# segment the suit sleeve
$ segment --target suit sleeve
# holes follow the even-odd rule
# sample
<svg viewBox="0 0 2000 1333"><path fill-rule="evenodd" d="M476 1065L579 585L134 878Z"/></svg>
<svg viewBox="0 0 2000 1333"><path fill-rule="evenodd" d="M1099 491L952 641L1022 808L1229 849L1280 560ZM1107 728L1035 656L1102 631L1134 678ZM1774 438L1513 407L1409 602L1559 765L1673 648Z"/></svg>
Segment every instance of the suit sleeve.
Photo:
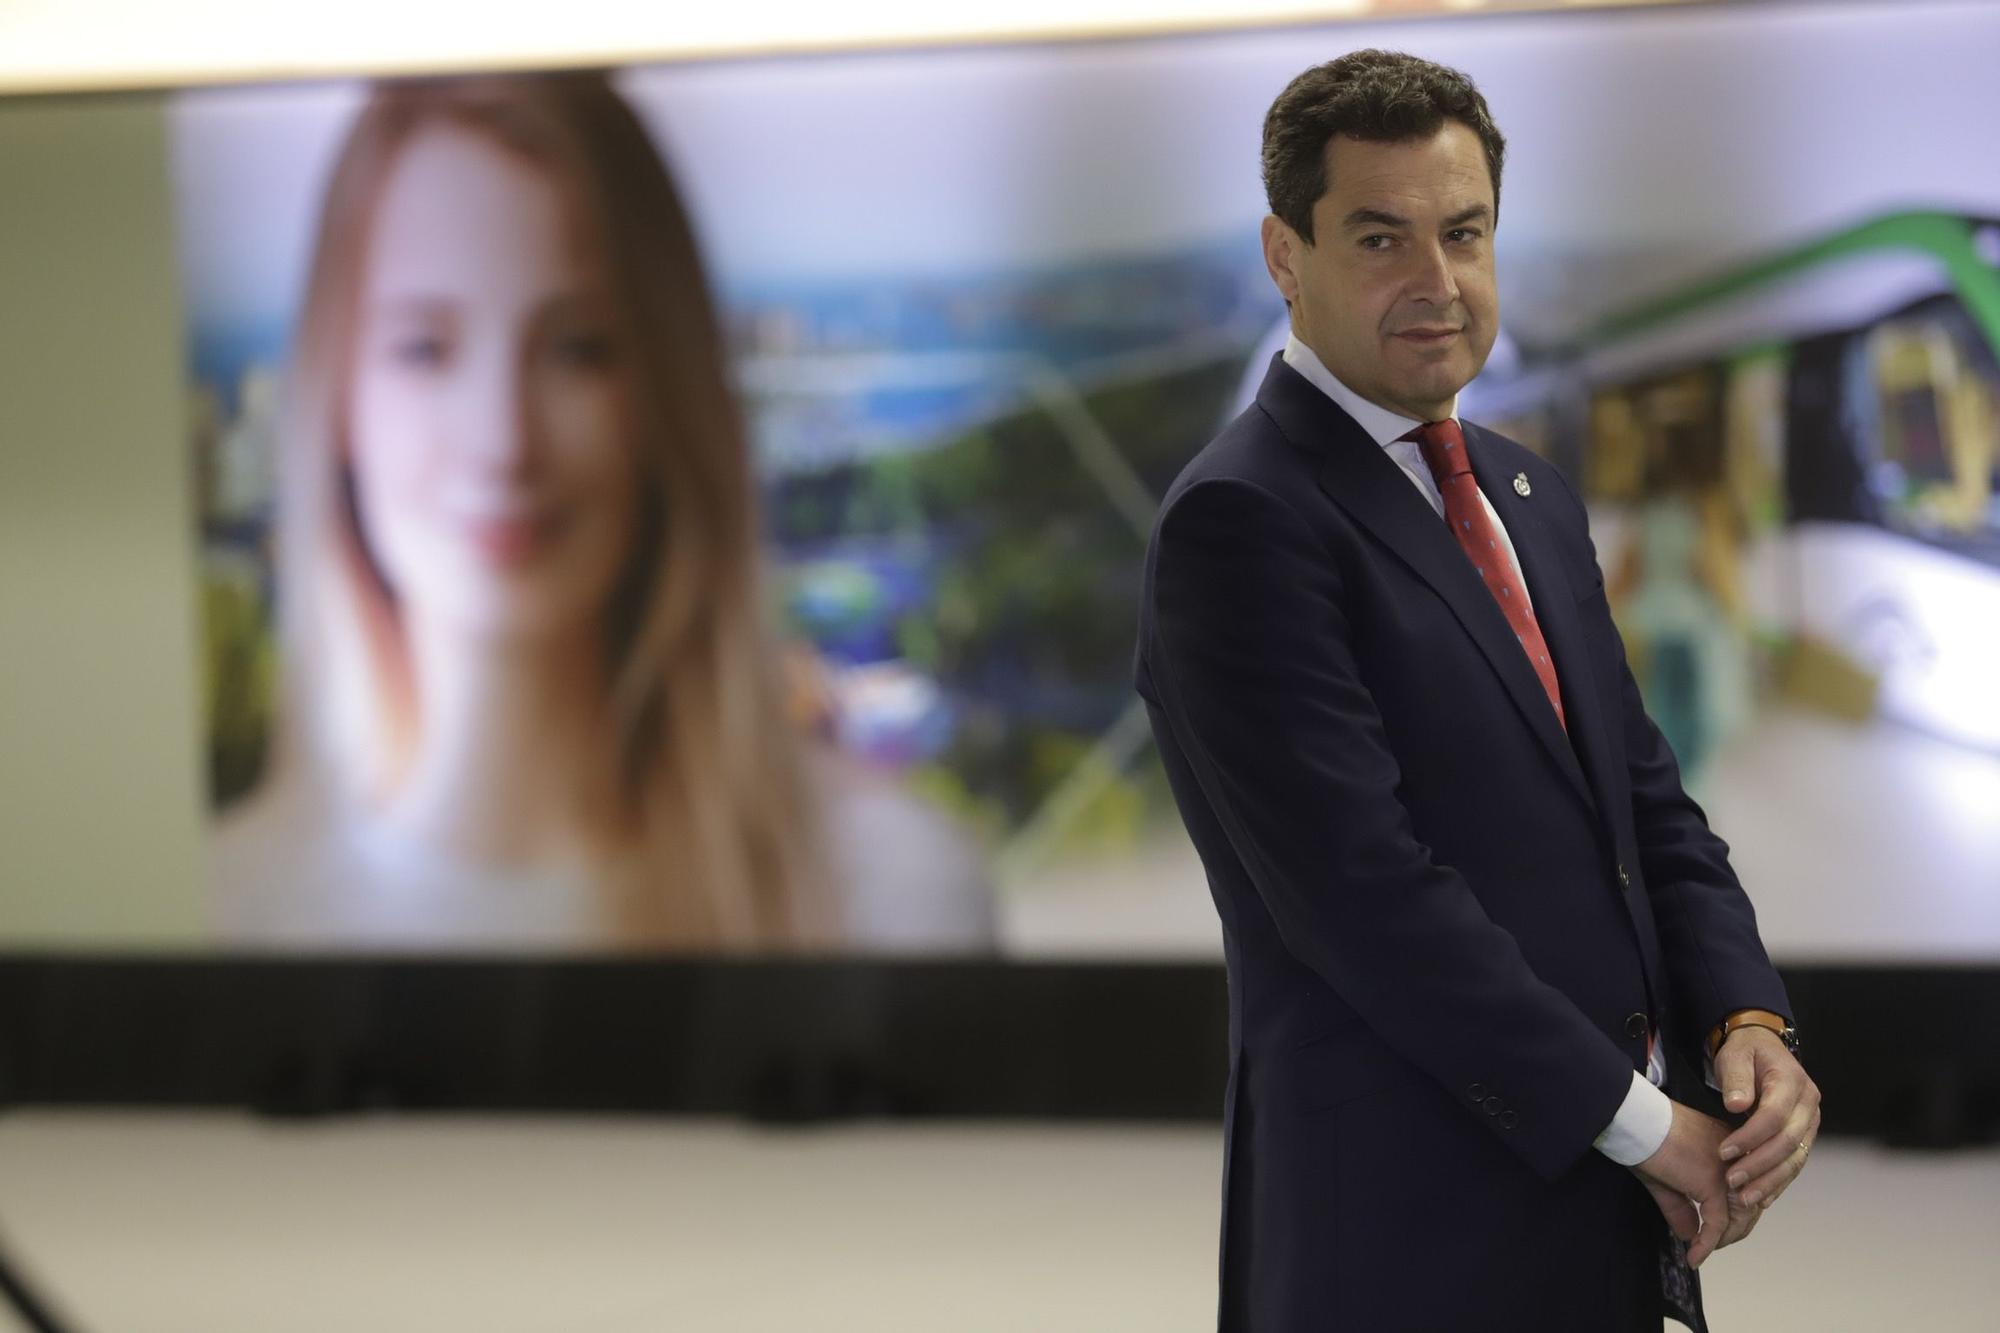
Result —
<svg viewBox="0 0 2000 1333"><path fill-rule="evenodd" d="M1514 1117L1473 1115L1540 1175L1553 1180L1589 1151L1628 1093L1633 1071L1627 1057L1568 997L1534 975L1513 936L1489 918L1461 874L1432 860L1395 793L1401 778L1372 697L1358 673L1336 562L1287 503L1251 482L1219 478L1196 483L1173 500L1156 528L1148 666L1166 721L1288 950L1319 975L1389 1045L1444 1086L1469 1113L1479 1110L1464 1094L1475 1083L1504 1100Z"/></svg>
<svg viewBox="0 0 2000 1333"><path fill-rule="evenodd" d="M1607 607L1603 629L1618 646L1621 698L1619 718L1627 766L1640 874L1653 908L1674 1002L1674 1026L1690 1044L1685 1053L1694 1068L1707 1070L1705 1035L1729 1013L1741 1008L1761 1008L1789 1016L1794 1014L1781 980L1759 937L1753 906L1729 862L1727 843L1712 831L1701 808L1685 791L1676 758L1663 734L1649 716ZM1569 496L1589 541L1587 513L1571 489Z"/></svg>

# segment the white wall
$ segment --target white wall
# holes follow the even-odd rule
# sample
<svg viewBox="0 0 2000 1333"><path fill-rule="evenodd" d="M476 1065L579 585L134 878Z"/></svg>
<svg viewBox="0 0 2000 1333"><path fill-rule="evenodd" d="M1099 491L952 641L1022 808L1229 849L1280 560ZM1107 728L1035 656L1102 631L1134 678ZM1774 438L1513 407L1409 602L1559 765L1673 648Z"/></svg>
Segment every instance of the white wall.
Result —
<svg viewBox="0 0 2000 1333"><path fill-rule="evenodd" d="M326 75L632 63L650 60L892 47L947 42L1063 39L1318 21L1367 14L1537 8L1573 5L1579 0L1253 0L1233 4L1207 0L851 0L765 0L753 5L705 5L617 0L570 0L554 5L518 0L349 0L334 6L276 5L260 0L3 0L0 4L0 92L148 86ZM1599 6L1674 0L1581 0Z"/></svg>

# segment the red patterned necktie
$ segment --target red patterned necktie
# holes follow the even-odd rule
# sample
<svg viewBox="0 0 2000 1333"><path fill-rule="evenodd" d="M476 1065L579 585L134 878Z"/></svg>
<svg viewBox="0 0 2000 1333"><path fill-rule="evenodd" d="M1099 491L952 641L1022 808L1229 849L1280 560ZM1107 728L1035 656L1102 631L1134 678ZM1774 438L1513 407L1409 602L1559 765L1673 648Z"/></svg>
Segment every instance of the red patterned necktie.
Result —
<svg viewBox="0 0 2000 1333"><path fill-rule="evenodd" d="M1507 619L1537 675L1560 722L1567 728L1557 678L1546 644L1520 578L1483 506L1460 427L1454 419L1426 423L1401 438L1416 441L1440 489L1446 518L1455 538L1479 573Z"/></svg>

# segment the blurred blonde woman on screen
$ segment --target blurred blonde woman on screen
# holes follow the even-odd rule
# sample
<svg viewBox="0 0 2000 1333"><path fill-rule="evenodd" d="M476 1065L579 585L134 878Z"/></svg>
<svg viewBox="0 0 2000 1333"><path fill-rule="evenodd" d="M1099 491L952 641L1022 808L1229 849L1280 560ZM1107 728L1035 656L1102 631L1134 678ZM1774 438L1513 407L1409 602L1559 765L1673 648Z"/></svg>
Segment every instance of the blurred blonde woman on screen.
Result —
<svg viewBox="0 0 2000 1333"><path fill-rule="evenodd" d="M985 947L992 939L991 907L974 849L943 819L813 738L786 704L788 665L765 621L749 454L691 227L660 156L631 110L599 74L423 80L378 86L350 130L331 174L291 353L280 446L277 578L285 679L280 723L264 785L226 819L218 841L218 925L230 937L293 944L790 949Z"/></svg>

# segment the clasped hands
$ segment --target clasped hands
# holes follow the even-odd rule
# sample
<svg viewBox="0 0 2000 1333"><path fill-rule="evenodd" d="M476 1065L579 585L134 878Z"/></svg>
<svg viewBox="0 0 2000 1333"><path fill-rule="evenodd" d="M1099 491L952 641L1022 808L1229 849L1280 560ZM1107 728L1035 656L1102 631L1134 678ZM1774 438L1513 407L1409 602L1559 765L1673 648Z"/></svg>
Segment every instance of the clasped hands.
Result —
<svg viewBox="0 0 2000 1333"><path fill-rule="evenodd" d="M1714 1057L1715 1079L1723 1091L1725 1107L1734 1112L1756 1109L1734 1132L1722 1122L1675 1101L1672 1128L1656 1153L1631 1168L1646 1186L1675 1234L1689 1243L1688 1263L1698 1268L1711 1252L1747 1237L1765 1212L1800 1174L1820 1125L1820 1091L1775 1032L1763 1027L1741 1026L1731 1033Z"/></svg>

